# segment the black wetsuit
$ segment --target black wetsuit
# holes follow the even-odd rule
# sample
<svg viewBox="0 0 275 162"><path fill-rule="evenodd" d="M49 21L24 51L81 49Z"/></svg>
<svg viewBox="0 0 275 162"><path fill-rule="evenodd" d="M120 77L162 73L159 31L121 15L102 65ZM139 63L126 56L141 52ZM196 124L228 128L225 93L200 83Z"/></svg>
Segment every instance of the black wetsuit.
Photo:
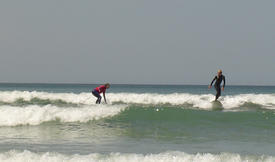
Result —
<svg viewBox="0 0 275 162"><path fill-rule="evenodd" d="M224 84L223 85L223 89L225 86L225 76L223 75L219 76L221 77L215 76L215 77L212 81L210 85L212 86L213 83L216 79L215 85L214 85L217 92L216 95L216 99L214 100L216 100L220 97L221 93L221 86L220 86L223 80Z"/></svg>

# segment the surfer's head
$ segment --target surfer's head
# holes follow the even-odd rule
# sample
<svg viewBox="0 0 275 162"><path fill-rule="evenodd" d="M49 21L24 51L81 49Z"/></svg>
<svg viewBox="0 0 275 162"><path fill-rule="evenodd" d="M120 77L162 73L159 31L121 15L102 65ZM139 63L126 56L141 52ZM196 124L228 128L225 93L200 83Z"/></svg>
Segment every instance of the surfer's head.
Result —
<svg viewBox="0 0 275 162"><path fill-rule="evenodd" d="M219 76L222 75L222 70L220 68L217 73Z"/></svg>
<svg viewBox="0 0 275 162"><path fill-rule="evenodd" d="M107 89L110 88L110 84L108 83L106 83L105 86Z"/></svg>

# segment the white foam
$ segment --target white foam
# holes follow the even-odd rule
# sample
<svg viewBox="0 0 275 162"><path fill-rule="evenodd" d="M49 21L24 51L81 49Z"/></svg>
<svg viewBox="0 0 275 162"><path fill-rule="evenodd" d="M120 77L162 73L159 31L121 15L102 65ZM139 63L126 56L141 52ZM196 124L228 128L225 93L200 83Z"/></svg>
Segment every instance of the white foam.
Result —
<svg viewBox="0 0 275 162"><path fill-rule="evenodd" d="M1 101L11 103L16 101L16 100L21 98L25 100L25 101L29 101L34 98L44 99L55 100L62 100L66 102L77 104L90 104L95 102L95 97L90 93L83 93L79 94L69 93L55 93L41 92L31 91L33 92L25 91L3 91L1 92L0 93L0 99Z"/></svg>
<svg viewBox="0 0 275 162"><path fill-rule="evenodd" d="M144 94L124 93L120 93L116 94L109 94L108 96L112 102L134 103L139 104L170 104L175 105L190 104L194 107L205 109L213 108L212 107L212 103L210 103L214 100L215 96L211 94L205 94L199 95L183 93L164 94L152 94L148 93ZM269 109L274 109L275 101L275 94L239 94L241 95L227 96L222 96L220 99L221 103L222 103L224 108L228 109L235 108L239 107L246 103L250 103L257 104Z"/></svg>
<svg viewBox="0 0 275 162"><path fill-rule="evenodd" d="M63 161L70 162L191 162L189 161L198 162L240 162L247 161L252 162L256 161L267 162L271 162L275 160L275 157L262 155L260 156L243 156L239 154L226 153L216 154L204 153L206 154L189 154L182 152L167 152L156 154L149 154L145 155L139 154L131 154L113 153L105 155L96 153L94 153L87 155L66 155L58 153L35 153L28 151L8 151L10 152L0 153L0 162L19 162L23 161L34 162L65 162Z"/></svg>
<svg viewBox="0 0 275 162"><path fill-rule="evenodd" d="M260 105L266 108L273 109L275 108L275 94L239 94L241 95L229 96L222 97L223 101L222 102L225 108L226 107L230 108L234 107L238 107L246 103L251 103Z"/></svg>
<svg viewBox="0 0 275 162"><path fill-rule="evenodd" d="M213 105L210 103L212 99L213 101L213 95L209 94L202 95L198 95L183 93L163 94L157 94L147 93L143 94L127 93L120 93L116 94L109 94L108 96L112 102L134 103L137 104L170 104L175 105L190 104L194 106L194 107L203 108L209 108Z"/></svg>
<svg viewBox="0 0 275 162"><path fill-rule="evenodd" d="M91 120L96 120L107 117L113 116L117 114L124 109L125 106L115 105L117 106L107 105L98 105L73 108L75 107L67 108L62 108L50 105L44 106L30 105L32 106L22 107L4 106L0 106L0 126L4 126L29 125L38 125L44 122L60 120L59 121L63 122L87 122Z"/></svg>
<svg viewBox="0 0 275 162"><path fill-rule="evenodd" d="M211 101L213 101L215 97L211 94L204 94L200 95L184 93L163 94L151 93L144 93L140 94L134 93L107 93L106 96L109 103L118 102L129 104L170 104L175 105L190 104L198 108L204 109L208 109L212 107ZM22 91L2 91L0 94L0 101L5 102L11 103L16 101L17 99L21 98L27 101L29 101L34 98L54 100L61 100L65 102L77 104L91 105L95 105L96 98L90 93L82 93L78 94L70 93L56 93L40 92L32 91L34 92ZM250 103L257 104L269 109L275 109L275 94L238 94L240 95L223 96L220 98L221 104L222 102L224 108L229 109L239 107L246 103Z"/></svg>

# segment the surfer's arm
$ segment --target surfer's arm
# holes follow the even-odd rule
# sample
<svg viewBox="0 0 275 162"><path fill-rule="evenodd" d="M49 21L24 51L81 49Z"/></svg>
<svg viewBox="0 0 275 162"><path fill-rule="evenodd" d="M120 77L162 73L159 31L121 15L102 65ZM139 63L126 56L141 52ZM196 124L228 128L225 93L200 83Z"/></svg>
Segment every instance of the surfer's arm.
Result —
<svg viewBox="0 0 275 162"><path fill-rule="evenodd" d="M209 86L209 90L211 88L213 83L216 79L216 75L210 84Z"/></svg>
<svg viewBox="0 0 275 162"><path fill-rule="evenodd" d="M103 92L103 95L105 103L107 104L106 97L105 96L105 92Z"/></svg>
<svg viewBox="0 0 275 162"><path fill-rule="evenodd" d="M225 80L225 76L223 76L223 85L222 90L224 90L226 82Z"/></svg>

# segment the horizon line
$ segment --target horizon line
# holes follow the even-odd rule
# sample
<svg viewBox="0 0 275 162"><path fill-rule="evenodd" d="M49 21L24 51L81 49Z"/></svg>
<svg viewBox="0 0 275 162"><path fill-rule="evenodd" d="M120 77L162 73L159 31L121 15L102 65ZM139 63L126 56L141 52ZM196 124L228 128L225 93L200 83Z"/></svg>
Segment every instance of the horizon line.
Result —
<svg viewBox="0 0 275 162"><path fill-rule="evenodd" d="M114 85L161 85L174 86L172 85L179 86L207 86L210 84L175 84L169 83L165 84L159 83L147 83L149 84L143 83L112 83L109 84ZM103 83L57 83L51 82L53 83L37 82L0 82L0 84L50 84L55 84L72 85L90 85L101 84L105 84ZM225 86L275 86L275 85L264 85L248 84L249 85L241 84L228 84Z"/></svg>

